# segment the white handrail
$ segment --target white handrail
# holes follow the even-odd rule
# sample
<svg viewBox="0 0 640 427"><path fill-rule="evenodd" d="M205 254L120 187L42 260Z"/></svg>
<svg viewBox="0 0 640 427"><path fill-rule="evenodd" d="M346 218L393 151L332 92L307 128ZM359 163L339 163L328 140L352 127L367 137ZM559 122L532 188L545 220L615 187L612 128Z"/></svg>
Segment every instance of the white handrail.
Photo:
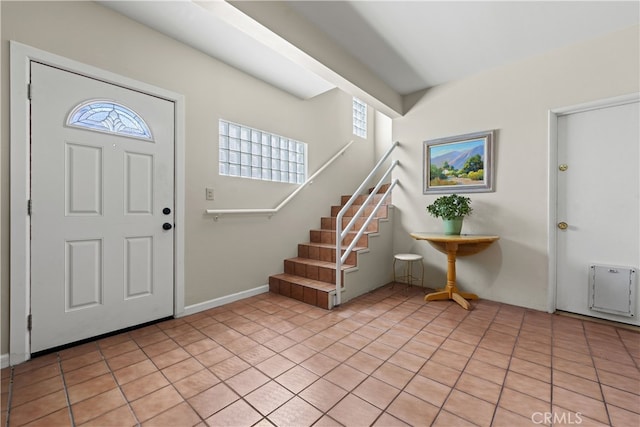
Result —
<svg viewBox="0 0 640 427"><path fill-rule="evenodd" d="M228 214L263 214L274 215L286 205L305 187L309 184L334 161L346 151L354 142L353 139L343 147L309 178L295 190L276 207L271 209L267 208L257 209L248 208L244 209L208 209L204 212L209 215L215 215L214 220L217 220L221 215Z"/></svg>
<svg viewBox="0 0 640 427"><path fill-rule="evenodd" d="M354 238L341 257L341 262L344 263L359 239L363 235L371 221L373 220L375 214L395 185L397 185L398 180L394 179L390 186L376 205L372 214L369 215ZM354 215L349 223L341 233L344 237L348 233L355 223L361 212L368 204L370 197L363 204L356 214ZM388 170L389 173L398 163L397 159ZM377 194L372 192L372 195Z"/></svg>
<svg viewBox="0 0 640 427"><path fill-rule="evenodd" d="M336 296L335 305L341 305L342 267L344 263L376 214L382 204L391 193L394 187L398 184L398 180L394 179L364 223L343 254L341 246L344 238L353 226L358 217L362 214L371 200L377 193L380 188L393 169L399 164L398 160L395 160L380 179L365 201L358 210L346 227L342 231L342 219L346 212L351 206L395 148L400 144L396 140L385 153L359 187L341 209L336 217Z"/></svg>

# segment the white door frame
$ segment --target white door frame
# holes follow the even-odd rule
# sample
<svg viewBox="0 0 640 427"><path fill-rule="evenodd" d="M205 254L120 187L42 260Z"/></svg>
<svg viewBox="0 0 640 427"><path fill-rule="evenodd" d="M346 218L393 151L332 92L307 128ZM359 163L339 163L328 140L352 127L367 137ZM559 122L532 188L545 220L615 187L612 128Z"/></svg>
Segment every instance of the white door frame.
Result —
<svg viewBox="0 0 640 427"><path fill-rule="evenodd" d="M640 101L640 92L614 97L576 105L549 110L548 115L548 141L549 167L548 192L549 196L548 209L548 277L547 310L550 314L556 311L557 271L557 194L557 181L558 171L557 152L558 148L557 131L558 118L566 115L598 109L623 105Z"/></svg>
<svg viewBox="0 0 640 427"><path fill-rule="evenodd" d="M30 142L28 84L30 80L30 62L33 60L65 70L165 99L175 103L175 155L174 278L174 315L178 317L184 313L184 285L185 175L185 101L183 95L132 79L10 40L10 291L10 343L9 364L14 365L30 359L30 336L27 326L27 318L30 308L30 218L27 211L27 202L30 192Z"/></svg>

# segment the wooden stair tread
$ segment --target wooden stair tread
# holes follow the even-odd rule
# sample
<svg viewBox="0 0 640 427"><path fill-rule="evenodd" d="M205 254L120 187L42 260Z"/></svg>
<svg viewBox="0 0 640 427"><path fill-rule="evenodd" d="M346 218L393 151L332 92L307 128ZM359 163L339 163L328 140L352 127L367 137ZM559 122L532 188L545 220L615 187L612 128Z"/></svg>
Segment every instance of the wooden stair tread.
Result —
<svg viewBox="0 0 640 427"><path fill-rule="evenodd" d="M343 221L346 220L351 220L355 217L353 216L343 216ZM329 219L334 219L337 217L333 216L324 216L320 218ZM362 219L366 219L366 217L362 215L354 218ZM339 206L333 206L334 208ZM375 217L373 218L377 218L379 217Z"/></svg>
<svg viewBox="0 0 640 427"><path fill-rule="evenodd" d="M335 232L336 228L336 223L334 218L328 217L323 217L321 220L321 230L330 231ZM367 233L373 233L377 232L378 228L379 221L385 218L376 218L367 225ZM361 216L361 220L356 221L354 226L350 230L350 232L358 232L363 228L366 218ZM349 222L350 221L343 221L342 232Z"/></svg>
<svg viewBox="0 0 640 427"><path fill-rule="evenodd" d="M304 242L299 244L321 248L326 248L335 250L336 245L334 244L329 243L309 242ZM358 251L368 249L368 247L366 246L354 246L353 251ZM343 243L342 248L342 252L346 249L345 245Z"/></svg>
<svg viewBox="0 0 640 427"><path fill-rule="evenodd" d="M371 194L372 188L368 193L364 193L356 197L354 201L354 205L362 205ZM381 188L372 198L371 202L377 203L384 197L384 193L386 190ZM340 198L340 203L343 205L347 203L351 199L352 195L342 195ZM389 204L390 198L387 198L382 204Z"/></svg>
<svg viewBox="0 0 640 427"><path fill-rule="evenodd" d="M357 210L359 210L361 205L353 205L349 208L357 212ZM333 205L330 207L336 210L341 210L337 208L341 208L344 206L342 205ZM355 216L353 215L344 215L343 218L352 218ZM363 214L359 215L358 218L368 215L363 212ZM334 218L336 216L332 215L329 217ZM378 218L377 214L374 218ZM387 205L382 205L385 206L389 206Z"/></svg>
<svg viewBox="0 0 640 427"><path fill-rule="evenodd" d="M335 291L335 284L328 283L295 275L284 273L273 275L270 277L273 277L282 280L318 290L325 292L330 292Z"/></svg>
<svg viewBox="0 0 640 427"><path fill-rule="evenodd" d="M382 185L381 186L378 191L378 194L385 193L389 187L390 187L391 183L386 183ZM372 187L368 189L368 193L371 193L374 189L376 187Z"/></svg>
<svg viewBox="0 0 640 427"><path fill-rule="evenodd" d="M389 205L383 205L373 218L378 219L384 219L388 218L388 211ZM337 218L338 212L344 207L340 205L332 205L330 211L330 218ZM345 216L342 218L353 218L355 214L359 208L359 206L352 206L348 209L352 212L348 212L349 216ZM366 218L369 214L371 212L366 210L361 213L362 214L357 216L357 218ZM374 207L370 207L371 209Z"/></svg>
<svg viewBox="0 0 640 427"><path fill-rule="evenodd" d="M300 263L322 267L326 268L335 269L336 263L332 262L323 261L315 259L298 257L288 258L287 261L297 262ZM355 267L355 265L343 264L341 269L346 270Z"/></svg>
<svg viewBox="0 0 640 427"><path fill-rule="evenodd" d="M337 231L334 229L328 229L316 228L312 228L314 229L310 229L310 231L320 232L322 231L326 232L330 232L334 233ZM358 232L359 231L350 231L346 234L348 235L352 235L355 236ZM363 234L371 234L376 232L368 231L364 231Z"/></svg>

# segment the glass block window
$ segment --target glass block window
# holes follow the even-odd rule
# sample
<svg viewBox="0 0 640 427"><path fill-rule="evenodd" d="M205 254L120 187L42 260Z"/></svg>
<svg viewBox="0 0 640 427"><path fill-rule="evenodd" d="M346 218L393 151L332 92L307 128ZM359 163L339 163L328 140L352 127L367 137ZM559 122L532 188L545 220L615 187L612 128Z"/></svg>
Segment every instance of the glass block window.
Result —
<svg viewBox="0 0 640 427"><path fill-rule="evenodd" d="M67 118L67 125L69 126L88 129L94 131L116 134L123 136L138 138L149 140L153 140L151 132L145 121L137 113L125 106L111 101L99 100L91 100L83 103L74 108Z"/></svg>
<svg viewBox="0 0 640 427"><path fill-rule="evenodd" d="M367 138L367 104L357 98L353 97L353 134L362 138Z"/></svg>
<svg viewBox="0 0 640 427"><path fill-rule="evenodd" d="M288 138L252 128L242 125L220 120L219 125L219 175L240 177L280 182L300 184L305 183L307 172L307 144Z"/></svg>

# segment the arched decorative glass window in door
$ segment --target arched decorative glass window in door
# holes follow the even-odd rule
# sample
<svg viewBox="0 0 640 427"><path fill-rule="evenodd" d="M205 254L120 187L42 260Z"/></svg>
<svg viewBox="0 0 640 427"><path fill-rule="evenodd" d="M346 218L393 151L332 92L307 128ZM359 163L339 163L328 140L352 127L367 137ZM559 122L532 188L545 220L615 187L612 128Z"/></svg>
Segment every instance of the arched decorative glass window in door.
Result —
<svg viewBox="0 0 640 427"><path fill-rule="evenodd" d="M135 112L129 108L121 104L107 100L97 100L93 99L82 103L72 110L67 119L67 126L82 128L99 132L115 134L122 136L138 138L153 141L153 137L149 128L144 120Z"/></svg>

